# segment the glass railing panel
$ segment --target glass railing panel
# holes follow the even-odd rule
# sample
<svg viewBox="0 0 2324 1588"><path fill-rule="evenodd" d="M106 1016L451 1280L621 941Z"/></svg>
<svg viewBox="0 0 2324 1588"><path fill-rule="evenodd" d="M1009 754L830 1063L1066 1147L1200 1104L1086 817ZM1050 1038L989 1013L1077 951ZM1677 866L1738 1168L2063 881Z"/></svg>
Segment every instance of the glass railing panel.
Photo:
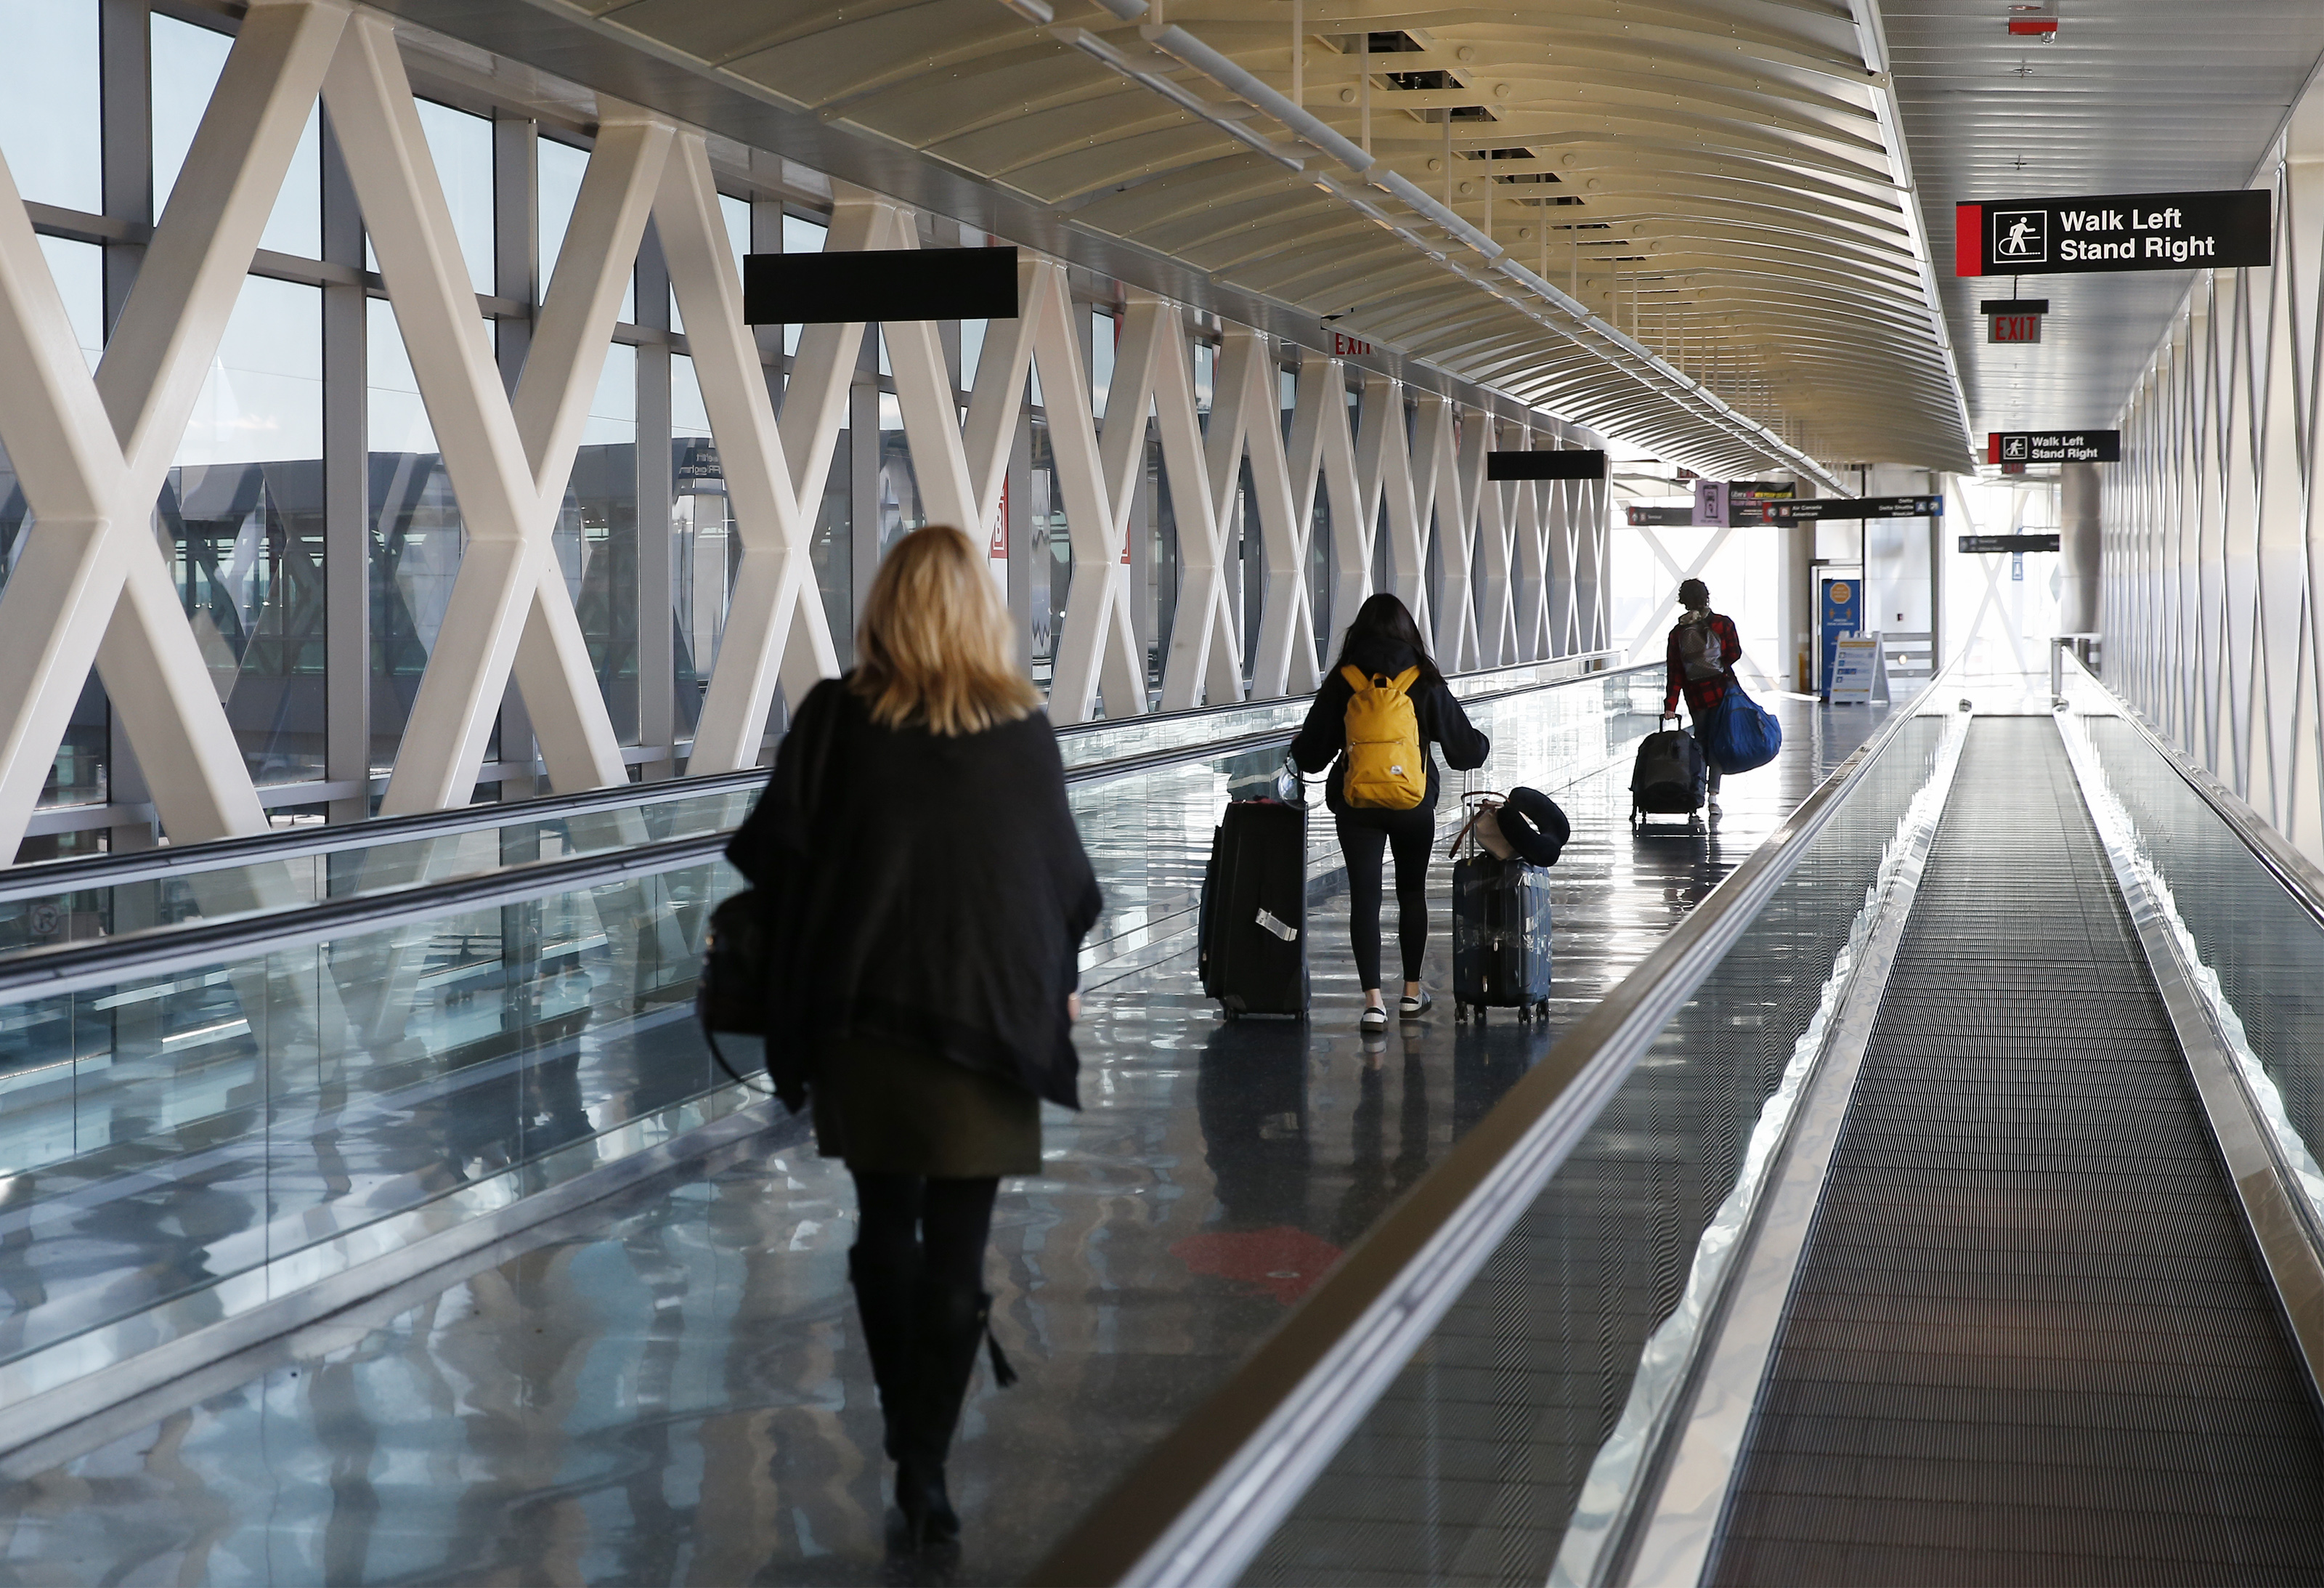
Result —
<svg viewBox="0 0 2324 1588"><path fill-rule="evenodd" d="M1304 721L1312 700L1305 696L1227 707L1155 716L1062 728L1059 734L1061 754L1069 769L1144 756L1262 733L1295 731ZM1463 698L1582 677L1595 662L1592 659L1565 658L1458 675L1449 680L1454 692Z"/></svg>
<svg viewBox="0 0 2324 1588"><path fill-rule="evenodd" d="M185 869L113 882L94 880L0 894L0 956L300 906L323 900L381 894L433 882L486 874L530 863L614 852L650 843L731 830L745 818L759 789L756 783L670 797L666 785L639 787L640 797L651 802L555 813L513 808L510 819L462 831L402 837L384 830L372 842L321 853L262 856L223 866L189 863ZM1083 768L1265 733L1292 732L1303 722L1309 702L1296 698L1065 729L1059 742L1067 767ZM1463 697L1581 678L1594 660L1568 658L1459 676L1452 686ZM19 888L37 875L9 878Z"/></svg>
<svg viewBox="0 0 2324 1588"><path fill-rule="evenodd" d="M656 842L731 830L747 816L756 789L742 787L632 808L613 807L556 816L530 816L497 826L384 842L321 854L254 859L252 863L0 900L0 955L256 913L289 909L326 899L376 895L542 861L619 852Z"/></svg>
<svg viewBox="0 0 2324 1588"><path fill-rule="evenodd" d="M0 1363L217 1284L716 1089L725 1082L690 1027L690 1004L706 910L741 883L722 860L311 944L0 1007Z"/></svg>
<svg viewBox="0 0 2324 1588"><path fill-rule="evenodd" d="M1704 1233L1736 1186L1754 1130L1808 1028L1912 799L1927 782L1947 725L1941 717L1914 716L1898 728L1724 957L1666 1024L1569 1158L1244 1573L1250 1583L1548 1582L1595 1464L1620 1468L1618 1440L1637 1438L1632 1397L1646 1341L1677 1309L1702 1253L1728 1249ZM1606 718L1640 716L1641 696L1630 688ZM1488 1034L1471 1028L1459 1040L1482 1048ZM1644 714L1659 710L1658 679Z"/></svg>
<svg viewBox="0 0 2324 1588"><path fill-rule="evenodd" d="M2256 1100L2269 1114L2313 1205L2324 1193L2314 1163L2324 1142L2324 926L2173 766L2169 758L2100 687L2083 678L2067 688L2107 783L2130 817L2140 858L2169 891L2167 901L2190 939L2200 964L2217 977L2217 994L2234 1026L2229 1044L2240 1043L2260 1072Z"/></svg>

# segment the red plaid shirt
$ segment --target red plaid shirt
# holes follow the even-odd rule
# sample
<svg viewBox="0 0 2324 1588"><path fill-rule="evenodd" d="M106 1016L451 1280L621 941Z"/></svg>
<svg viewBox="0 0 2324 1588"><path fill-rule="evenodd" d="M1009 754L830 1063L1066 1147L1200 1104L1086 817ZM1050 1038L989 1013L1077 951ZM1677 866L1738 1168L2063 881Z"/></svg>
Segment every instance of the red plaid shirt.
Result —
<svg viewBox="0 0 2324 1588"><path fill-rule="evenodd" d="M1740 654L1739 638L1730 618L1714 613L1707 619L1719 641L1726 667L1720 676L1706 679L1688 680L1682 657L1681 642L1687 624L1675 624L1670 633L1667 647L1668 670L1665 715L1674 715L1681 694L1684 694L1695 720L1702 721L1719 705L1733 678L1733 663Z"/></svg>

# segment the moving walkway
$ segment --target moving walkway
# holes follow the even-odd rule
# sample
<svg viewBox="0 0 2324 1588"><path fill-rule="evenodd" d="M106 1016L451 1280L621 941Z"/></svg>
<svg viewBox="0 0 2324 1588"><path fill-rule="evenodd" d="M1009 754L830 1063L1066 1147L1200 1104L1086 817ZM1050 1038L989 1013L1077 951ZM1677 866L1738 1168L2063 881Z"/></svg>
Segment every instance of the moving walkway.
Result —
<svg viewBox="0 0 2324 1588"><path fill-rule="evenodd" d="M2324 876L2213 781L2183 763L2079 669L2054 713L2048 694L1938 684L1857 753L1437 1163L1230 1380L1089 1510L1035 1576L1040 1583L1713 1583L2324 1581L2324 1444L2316 1391L2324 1355L2324 1182L2311 1152L2324 1119L2315 988L2324 981Z"/></svg>

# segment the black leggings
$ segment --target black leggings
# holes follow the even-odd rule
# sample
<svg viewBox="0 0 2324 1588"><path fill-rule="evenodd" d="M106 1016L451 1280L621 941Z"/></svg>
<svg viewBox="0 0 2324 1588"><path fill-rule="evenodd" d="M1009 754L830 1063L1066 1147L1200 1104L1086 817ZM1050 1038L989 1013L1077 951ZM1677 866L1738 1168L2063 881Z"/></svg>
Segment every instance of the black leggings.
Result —
<svg viewBox="0 0 2324 1588"><path fill-rule="evenodd" d="M1399 942L1405 981L1418 981L1428 929L1425 875L1434 836L1434 814L1432 807L1406 811L1335 812L1337 832L1347 863L1352 947L1361 985L1368 992L1381 987L1381 915L1383 850L1392 847L1396 869Z"/></svg>
<svg viewBox="0 0 2324 1588"><path fill-rule="evenodd" d="M860 1214L857 1242L862 1260L892 1273L911 1271L915 1243L922 1247L927 1273L946 1283L981 1291L991 1216L997 1193L998 1177L939 1178L853 1169Z"/></svg>

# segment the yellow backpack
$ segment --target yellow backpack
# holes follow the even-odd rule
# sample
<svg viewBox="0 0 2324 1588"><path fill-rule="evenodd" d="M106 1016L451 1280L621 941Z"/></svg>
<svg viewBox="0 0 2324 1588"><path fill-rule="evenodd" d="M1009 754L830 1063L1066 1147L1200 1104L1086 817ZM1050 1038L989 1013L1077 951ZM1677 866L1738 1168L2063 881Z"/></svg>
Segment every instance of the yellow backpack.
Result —
<svg viewBox="0 0 2324 1588"><path fill-rule="evenodd" d="M1408 668L1392 678L1367 675L1351 665L1341 669L1354 691L1345 712L1346 762L1342 793L1350 807L1412 810L1425 799L1428 783L1426 752L1420 740L1416 714L1407 691L1418 676L1418 668Z"/></svg>

